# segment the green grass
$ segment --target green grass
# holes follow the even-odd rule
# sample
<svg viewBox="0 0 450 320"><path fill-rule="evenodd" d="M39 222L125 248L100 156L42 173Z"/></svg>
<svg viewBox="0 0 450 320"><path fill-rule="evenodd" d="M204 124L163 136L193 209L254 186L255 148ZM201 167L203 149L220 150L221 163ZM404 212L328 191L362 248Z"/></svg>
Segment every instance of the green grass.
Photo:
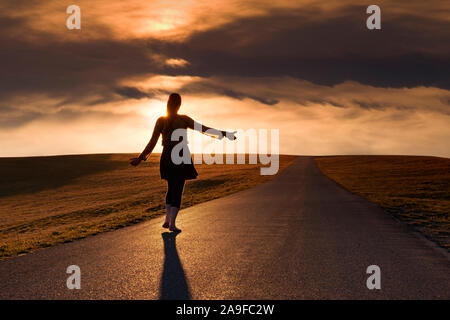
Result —
<svg viewBox="0 0 450 320"><path fill-rule="evenodd" d="M350 191L360 195L377 204L427 237L450 251L450 159L446 158L419 156L334 156L332 157L317 157L315 160L322 172Z"/></svg>
<svg viewBox="0 0 450 320"><path fill-rule="evenodd" d="M131 167L128 163L128 159L137 155L131 154L108 154L104 155L85 155L18 158L0 158L0 249L0 259L74 240L116 229L147 220L163 213L166 188L166 182L159 177L159 154L152 155L149 160L136 167ZM233 193L248 188L272 178L271 176L260 176L259 171L260 165L202 165L196 165L200 178L188 182L184 192L182 205L184 208ZM294 161L295 156L280 156L280 171Z"/></svg>

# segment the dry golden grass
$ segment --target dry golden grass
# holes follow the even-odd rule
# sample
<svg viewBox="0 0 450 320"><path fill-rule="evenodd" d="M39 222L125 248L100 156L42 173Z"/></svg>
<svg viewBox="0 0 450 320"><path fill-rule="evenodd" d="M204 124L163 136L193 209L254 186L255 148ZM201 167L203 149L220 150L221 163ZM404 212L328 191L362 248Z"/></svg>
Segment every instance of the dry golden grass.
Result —
<svg viewBox="0 0 450 320"><path fill-rule="evenodd" d="M413 227L448 250L450 249L450 159L444 158L421 156L334 156L332 157L320 157L314 158L322 172L347 189L354 193L358 194L379 205L395 216Z"/></svg>
<svg viewBox="0 0 450 320"><path fill-rule="evenodd" d="M159 154L152 155L149 160L136 167L131 167L128 163L128 159L137 155L131 154L115 154L111 155L84 155L51 157L5 158L0 159L0 174L2 178L0 184L0 258L6 257L61 243L112 230L146 220L163 213L166 188L166 182L159 177ZM233 193L248 188L272 178L272 176L260 176L259 171L260 165L207 165L195 165L199 173L198 179L189 181L184 192L182 205L184 208ZM280 156L280 171L293 162L295 156Z"/></svg>

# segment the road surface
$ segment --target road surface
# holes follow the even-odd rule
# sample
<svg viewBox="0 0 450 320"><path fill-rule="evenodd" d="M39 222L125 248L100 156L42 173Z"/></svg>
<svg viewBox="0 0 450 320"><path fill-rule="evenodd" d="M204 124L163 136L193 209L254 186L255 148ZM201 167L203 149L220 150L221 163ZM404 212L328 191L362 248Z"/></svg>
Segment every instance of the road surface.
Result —
<svg viewBox="0 0 450 320"><path fill-rule="evenodd" d="M177 235L165 232L161 227L163 217L133 226L6 260L0 261L0 299L275 299L450 299L450 264L448 256L434 248L384 211L363 199L348 192L323 175L310 157L300 157L272 181L235 194L180 211L178 223L183 232ZM66 286L66 267L77 264L81 270L81 290L69 290ZM368 290L366 268L371 265L378 265L381 271L381 290Z"/></svg>

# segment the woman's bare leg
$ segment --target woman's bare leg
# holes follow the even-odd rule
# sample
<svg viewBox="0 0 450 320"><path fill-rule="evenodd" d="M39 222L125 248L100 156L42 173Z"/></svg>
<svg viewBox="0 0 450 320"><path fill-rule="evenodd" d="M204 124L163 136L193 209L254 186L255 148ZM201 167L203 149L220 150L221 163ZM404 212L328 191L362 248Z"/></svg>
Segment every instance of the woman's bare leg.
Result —
<svg viewBox="0 0 450 320"><path fill-rule="evenodd" d="M171 208L172 208L170 204L166 204L165 207L166 205L166 216L165 221L163 225L163 228L169 228L170 224L170 222Z"/></svg>
<svg viewBox="0 0 450 320"><path fill-rule="evenodd" d="M170 221L169 225L170 224L169 230L172 231L176 232L180 232L181 230L176 227L176 218L180 209L180 208L175 207L171 207L171 212Z"/></svg>
<svg viewBox="0 0 450 320"><path fill-rule="evenodd" d="M170 225L169 230L177 232L178 232L182 231L176 227L176 218L180 209L183 190L185 182L185 180L183 179L175 179L171 185L171 193L172 198L171 205L171 213L169 225Z"/></svg>

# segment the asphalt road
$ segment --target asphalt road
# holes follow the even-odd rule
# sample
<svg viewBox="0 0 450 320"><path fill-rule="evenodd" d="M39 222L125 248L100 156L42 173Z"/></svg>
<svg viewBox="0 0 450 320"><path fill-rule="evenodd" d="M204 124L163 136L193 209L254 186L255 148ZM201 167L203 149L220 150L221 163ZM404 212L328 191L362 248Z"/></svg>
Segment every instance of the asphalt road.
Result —
<svg viewBox="0 0 450 320"><path fill-rule="evenodd" d="M293 164L272 181L233 195L198 205L181 211L178 222L183 232L177 235L165 232L161 227L163 217L133 226L6 260L0 262L0 299L257 299L450 299L450 261L447 255L436 249L378 207L348 192L320 173L312 158L300 157ZM77 264L81 269L81 290L69 290L66 286L66 267ZM369 290L366 286L366 268L370 265L379 265L381 272L381 290Z"/></svg>

